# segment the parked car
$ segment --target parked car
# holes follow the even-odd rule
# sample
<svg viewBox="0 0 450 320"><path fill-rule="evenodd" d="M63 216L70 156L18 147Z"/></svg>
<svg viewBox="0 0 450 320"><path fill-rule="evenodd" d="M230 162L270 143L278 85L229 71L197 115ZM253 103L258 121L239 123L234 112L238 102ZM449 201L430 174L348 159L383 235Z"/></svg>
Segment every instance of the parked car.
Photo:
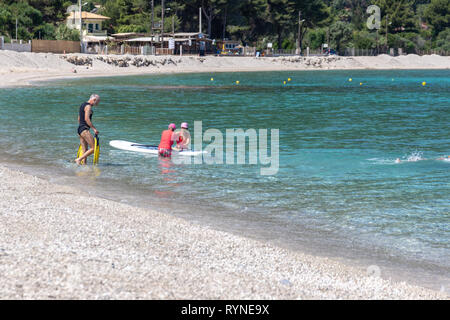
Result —
<svg viewBox="0 0 450 320"><path fill-rule="evenodd" d="M329 49L327 48L323 50L323 54L328 55L337 55L336 51L333 49Z"/></svg>

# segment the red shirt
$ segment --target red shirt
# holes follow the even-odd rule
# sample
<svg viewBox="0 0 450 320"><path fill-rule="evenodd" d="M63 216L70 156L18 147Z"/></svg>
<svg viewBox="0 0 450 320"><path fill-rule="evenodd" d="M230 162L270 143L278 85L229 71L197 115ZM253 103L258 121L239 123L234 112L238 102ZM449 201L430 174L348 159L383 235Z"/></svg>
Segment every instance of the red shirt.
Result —
<svg viewBox="0 0 450 320"><path fill-rule="evenodd" d="M161 148L166 149L171 149L171 148L173 144L172 135L173 137L173 131L169 129L162 132L161 140L158 148L161 149Z"/></svg>

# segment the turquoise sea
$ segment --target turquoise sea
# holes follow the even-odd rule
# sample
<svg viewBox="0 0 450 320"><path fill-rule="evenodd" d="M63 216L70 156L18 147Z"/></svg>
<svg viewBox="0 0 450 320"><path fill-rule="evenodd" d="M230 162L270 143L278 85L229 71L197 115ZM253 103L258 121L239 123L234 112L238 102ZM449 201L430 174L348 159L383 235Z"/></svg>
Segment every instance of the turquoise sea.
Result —
<svg viewBox="0 0 450 320"><path fill-rule="evenodd" d="M56 183L69 184L106 198L155 209L220 229L318 255L329 256L365 266L378 265L382 277L406 280L440 290L450 291L450 162L435 159L450 154L450 70L393 70L379 71L362 70L358 71L311 71L158 75L97 78L41 83L31 87L0 89L1 122L0 129L0 162L45 177ZM162 130L172 121L178 125L185 121L193 127L193 121L202 121L203 130L217 129L224 134L229 128L256 129L279 129L279 169L277 175L261 176L260 165L214 164L180 164L153 156L112 149L108 143L117 139L157 145ZM78 147L77 116L79 106L92 92L101 95L101 104L94 108L93 122L100 132L100 165L79 167L72 163Z"/></svg>

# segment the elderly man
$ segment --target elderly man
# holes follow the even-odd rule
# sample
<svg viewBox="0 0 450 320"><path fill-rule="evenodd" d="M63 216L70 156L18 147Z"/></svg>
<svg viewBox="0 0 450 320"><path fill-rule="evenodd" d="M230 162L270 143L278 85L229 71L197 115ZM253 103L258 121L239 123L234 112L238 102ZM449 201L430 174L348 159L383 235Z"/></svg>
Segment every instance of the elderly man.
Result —
<svg viewBox="0 0 450 320"><path fill-rule="evenodd" d="M98 105L100 101L100 97L96 94L92 94L90 98L87 102L82 103L79 109L78 122L79 123L78 132L82 149L82 154L74 161L78 164L85 162L87 157L94 153L94 139L90 131L91 127L96 135L100 132L92 125L92 113L93 115L92 107ZM87 150L88 145L89 145L89 149Z"/></svg>

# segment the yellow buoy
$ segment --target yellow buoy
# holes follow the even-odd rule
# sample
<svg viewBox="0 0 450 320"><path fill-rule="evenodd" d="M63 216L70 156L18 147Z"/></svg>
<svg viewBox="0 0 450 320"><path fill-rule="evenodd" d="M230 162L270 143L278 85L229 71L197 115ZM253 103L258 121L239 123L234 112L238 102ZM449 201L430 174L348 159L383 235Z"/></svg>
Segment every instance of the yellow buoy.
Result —
<svg viewBox="0 0 450 320"><path fill-rule="evenodd" d="M283 81L284 86L286 83L286 81Z"/></svg>
<svg viewBox="0 0 450 320"><path fill-rule="evenodd" d="M291 78L288 78L288 81L291 81Z"/></svg>
<svg viewBox="0 0 450 320"><path fill-rule="evenodd" d="M421 85L426 86L427 83L425 81L421 83L423 84Z"/></svg>
<svg viewBox="0 0 450 320"><path fill-rule="evenodd" d="M361 85L364 83L360 82L360 86Z"/></svg>
<svg viewBox="0 0 450 320"><path fill-rule="evenodd" d="M349 82L353 81L352 80L352 78L349 78Z"/></svg>
<svg viewBox="0 0 450 320"><path fill-rule="evenodd" d="M236 84L239 84L240 82L241 81L236 81Z"/></svg>
<svg viewBox="0 0 450 320"><path fill-rule="evenodd" d="M209 79L212 81L214 81L214 78Z"/></svg>

